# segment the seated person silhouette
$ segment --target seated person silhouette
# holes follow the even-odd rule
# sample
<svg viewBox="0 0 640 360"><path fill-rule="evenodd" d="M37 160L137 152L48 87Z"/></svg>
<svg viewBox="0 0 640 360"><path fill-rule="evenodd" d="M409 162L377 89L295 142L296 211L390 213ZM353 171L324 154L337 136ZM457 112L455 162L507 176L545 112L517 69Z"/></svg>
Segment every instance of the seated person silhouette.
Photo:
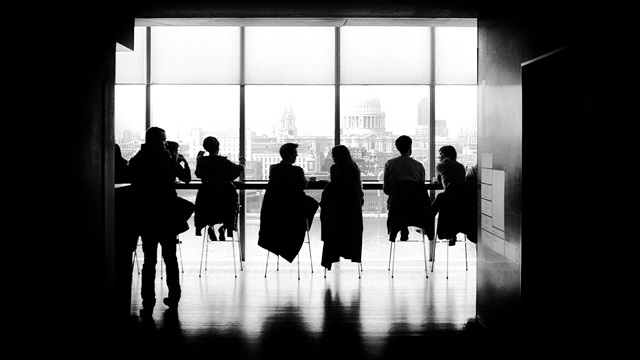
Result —
<svg viewBox="0 0 640 360"><path fill-rule="evenodd" d="M412 139L405 134L396 139L395 145L400 154L398 157L388 160L385 165L383 181L383 192L388 195L387 205L389 212L387 223L387 229L390 236L389 240L395 242L398 232L400 232L400 241L406 241L409 237L408 226L415 226L426 230L429 239L433 239L430 212L430 201L425 182L425 169L422 163L412 158Z"/></svg>
<svg viewBox="0 0 640 360"><path fill-rule="evenodd" d="M178 182L179 181L186 184L190 183L191 179L191 171L188 163L182 154L179 153L179 144L174 141L166 141L166 147L172 159L171 170L174 175L174 181Z"/></svg>
<svg viewBox="0 0 640 360"><path fill-rule="evenodd" d="M218 229L220 240L225 240L225 230L230 237L232 232L237 229L237 217L239 209L238 196L233 180L237 179L244 170L245 160L241 156L239 164L235 164L226 157L219 155L220 144L217 138L208 135L203 142L203 148L210 154L205 156L205 151L198 151L195 175L202 180L203 186L199 189L196 199L196 209L194 217L194 223L196 230L196 235L201 235L201 229L209 224L208 234L212 241L218 240L212 225L222 224Z"/></svg>
<svg viewBox="0 0 640 360"><path fill-rule="evenodd" d="M457 153L455 147L448 145L444 145L439 150L439 162L436 167L437 177L433 180L436 182L442 184L444 190L436 196L431 207L434 218L445 206L445 198L450 190L451 183L466 182L466 169L461 163L457 162ZM451 246L455 245L456 239L454 234L452 238L446 237L444 238L449 238L449 245ZM453 201L449 201L449 206L453 205ZM443 220L440 216L439 222Z"/></svg>
<svg viewBox="0 0 640 360"><path fill-rule="evenodd" d="M303 244L306 231L311 228L313 217L319 206L317 201L303 192L307 186L307 180L301 167L294 165L297 157L297 150L298 144L292 143L286 143L280 147L281 162L270 167L269 179L265 193L261 210L258 242L259 246L283 258L291 263L298 254Z"/></svg>
<svg viewBox="0 0 640 360"><path fill-rule="evenodd" d="M364 202L364 196L359 167L352 159L349 149L343 145L337 145L331 151L334 163L330 168L330 181L324 189L322 193L320 205L321 209L320 217L321 221L321 238L323 242L322 266L329 270L334 262L338 262L341 257L356 262L361 263L363 228L362 206Z"/></svg>

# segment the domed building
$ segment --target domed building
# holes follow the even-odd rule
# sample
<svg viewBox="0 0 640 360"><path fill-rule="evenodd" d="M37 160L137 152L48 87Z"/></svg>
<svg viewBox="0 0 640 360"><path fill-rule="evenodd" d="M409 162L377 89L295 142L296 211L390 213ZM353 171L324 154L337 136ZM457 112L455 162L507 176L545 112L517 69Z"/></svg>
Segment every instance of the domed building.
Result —
<svg viewBox="0 0 640 360"><path fill-rule="evenodd" d="M340 135L341 143L351 148L364 148L366 153L370 154L374 152L387 153L392 154L395 148L394 142L396 137L390 132L386 131L386 115L382 108L379 98L375 94L367 93L344 105L341 116Z"/></svg>

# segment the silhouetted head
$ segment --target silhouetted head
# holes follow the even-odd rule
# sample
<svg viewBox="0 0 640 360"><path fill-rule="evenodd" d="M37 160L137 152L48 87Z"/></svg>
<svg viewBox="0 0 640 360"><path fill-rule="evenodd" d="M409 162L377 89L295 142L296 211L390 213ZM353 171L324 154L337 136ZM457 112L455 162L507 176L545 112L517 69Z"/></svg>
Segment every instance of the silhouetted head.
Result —
<svg viewBox="0 0 640 360"><path fill-rule="evenodd" d="M346 146L342 145L338 145L332 148L332 157L335 163L340 164L349 164L353 161L349 150Z"/></svg>
<svg viewBox="0 0 640 360"><path fill-rule="evenodd" d="M160 147L164 149L166 145L166 135L165 130L158 127L150 127L145 134L145 144L156 147Z"/></svg>
<svg viewBox="0 0 640 360"><path fill-rule="evenodd" d="M212 136L209 136L204 139L203 144L204 149L211 154L216 155L218 154L219 150L220 143L219 143L218 139Z"/></svg>
<svg viewBox="0 0 640 360"><path fill-rule="evenodd" d="M395 142L396 147L401 154L404 154L411 153L412 141L412 140L409 136L403 135L399 137L398 137Z"/></svg>
<svg viewBox="0 0 640 360"><path fill-rule="evenodd" d="M166 143L166 147L172 157L176 157L178 155L179 145L177 142L173 141L167 141Z"/></svg>
<svg viewBox="0 0 640 360"><path fill-rule="evenodd" d="M280 147L279 152L282 159L293 164L295 161L298 154L297 153L298 144L294 143L286 143Z"/></svg>
<svg viewBox="0 0 640 360"><path fill-rule="evenodd" d="M455 148L451 145L443 145L439 150L439 157L440 161L445 161L443 160L448 159L454 161L457 159L457 152Z"/></svg>

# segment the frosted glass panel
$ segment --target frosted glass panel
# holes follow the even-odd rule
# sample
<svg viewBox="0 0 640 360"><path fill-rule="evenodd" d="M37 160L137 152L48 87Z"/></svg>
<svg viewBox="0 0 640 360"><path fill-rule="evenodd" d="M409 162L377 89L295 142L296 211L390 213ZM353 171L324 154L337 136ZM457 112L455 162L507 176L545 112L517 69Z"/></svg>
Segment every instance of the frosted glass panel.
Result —
<svg viewBox="0 0 640 360"><path fill-rule="evenodd" d="M436 28L436 84L450 84L473 85L477 84L477 28L455 27L450 28Z"/></svg>
<svg viewBox="0 0 640 360"><path fill-rule="evenodd" d="M120 51L116 52L116 84L144 84L146 77L146 48L147 44L146 39L146 27L134 27L134 51Z"/></svg>
<svg viewBox="0 0 640 360"><path fill-rule="evenodd" d="M436 86L435 98L436 118L435 130L436 154L441 146L446 145L453 145L457 151L457 161L468 167L472 166L477 164L477 86L473 85L455 86L450 85L444 86Z"/></svg>
<svg viewBox="0 0 640 360"><path fill-rule="evenodd" d="M151 78L153 83L160 84L239 84L240 78L240 27L153 27L151 33Z"/></svg>
<svg viewBox="0 0 640 360"><path fill-rule="evenodd" d="M335 80L335 29L327 27L248 27L245 31L246 60L245 79L246 84L333 84Z"/></svg>
<svg viewBox="0 0 640 360"><path fill-rule="evenodd" d="M167 140L172 140L180 143L180 150L195 171L195 161L198 151L202 149L202 142L206 136L214 136L221 142L220 155L228 156L232 160L237 161L239 152L239 86L187 85L153 85L151 89L151 120L152 126L158 126L164 129L167 135Z"/></svg>
<svg viewBox="0 0 640 360"><path fill-rule="evenodd" d="M426 27L342 27L341 32L341 83L346 84L430 84L430 28Z"/></svg>
<svg viewBox="0 0 640 360"><path fill-rule="evenodd" d="M120 146L123 157L128 160L140 149L140 144L144 142L145 124L145 111L146 85L115 85L114 115L114 128L115 142Z"/></svg>

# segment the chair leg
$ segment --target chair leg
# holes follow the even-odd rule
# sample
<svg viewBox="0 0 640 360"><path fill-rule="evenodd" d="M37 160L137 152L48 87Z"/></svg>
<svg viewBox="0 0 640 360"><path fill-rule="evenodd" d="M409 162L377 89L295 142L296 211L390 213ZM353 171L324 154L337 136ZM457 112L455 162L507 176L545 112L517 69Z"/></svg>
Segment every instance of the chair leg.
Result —
<svg viewBox="0 0 640 360"><path fill-rule="evenodd" d="M268 250L267 255L265 270L265 279L267 276L267 271L268 267L269 255L270 252Z"/></svg>
<svg viewBox="0 0 640 360"><path fill-rule="evenodd" d="M433 270L435 262L435 256L437 244L437 241L438 239L436 234L434 238L433 242L434 241L431 259L432 265L431 272L433 272Z"/></svg>
<svg viewBox="0 0 640 360"><path fill-rule="evenodd" d="M202 268L204 252L207 239L207 228L205 225L203 233L203 239L201 257L201 261L200 266L199 277L201 277ZM205 269L206 271L206 268Z"/></svg>
<svg viewBox="0 0 640 360"><path fill-rule="evenodd" d="M297 259L298 280L300 280L300 257L298 254Z"/></svg>
<svg viewBox="0 0 640 360"><path fill-rule="evenodd" d="M238 238L237 243L238 241L238 259L240 266L241 273L243 270L243 265L241 257L240 244L239 235L236 237Z"/></svg>
<svg viewBox="0 0 640 360"><path fill-rule="evenodd" d="M446 278L448 279L449 260L449 248L448 243L446 247L447 249L447 257L446 274Z"/></svg>
<svg viewBox="0 0 640 360"><path fill-rule="evenodd" d="M184 273L184 267L182 258L181 247L181 242L178 237L178 244L177 244L178 246L180 258L182 273Z"/></svg>
<svg viewBox="0 0 640 360"><path fill-rule="evenodd" d="M361 279L361 261L360 263L356 263L357 267L358 274L358 278Z"/></svg>
<svg viewBox="0 0 640 360"><path fill-rule="evenodd" d="M391 269L391 261L392 251L394 243L395 242L390 242L390 249L389 258L388 271L392 270Z"/></svg>
<svg viewBox="0 0 640 360"><path fill-rule="evenodd" d="M237 273L235 259L236 255L235 254L235 242L233 234L233 231L232 233L231 239L232 245L233 259L234 271L234 275L237 279Z"/></svg>
<svg viewBox="0 0 640 360"><path fill-rule="evenodd" d="M279 261L280 257L278 254L277 261L277 271L279 271Z"/></svg>
<svg viewBox="0 0 640 360"><path fill-rule="evenodd" d="M324 278L326 278L326 272L327 272L326 268L324 268Z"/></svg>
<svg viewBox="0 0 640 360"><path fill-rule="evenodd" d="M425 237L424 232L425 234L425 229L423 229L422 234L422 238L423 248L424 258L425 268L426 278L428 278L428 268L427 261L426 248Z"/></svg>
<svg viewBox="0 0 640 360"><path fill-rule="evenodd" d="M312 257L310 240L310 236L309 231L310 231L308 223L308 220L305 219L307 227L307 234L309 250L310 259L311 267L311 273L313 273L313 266Z"/></svg>
<svg viewBox="0 0 640 360"><path fill-rule="evenodd" d="M396 245L394 241L393 244L393 258L391 271L392 271L391 277L393 278L394 276L395 263L395 259Z"/></svg>
<svg viewBox="0 0 640 360"><path fill-rule="evenodd" d="M467 251L467 237L465 233L465 261L466 269L468 272L468 268Z"/></svg>

